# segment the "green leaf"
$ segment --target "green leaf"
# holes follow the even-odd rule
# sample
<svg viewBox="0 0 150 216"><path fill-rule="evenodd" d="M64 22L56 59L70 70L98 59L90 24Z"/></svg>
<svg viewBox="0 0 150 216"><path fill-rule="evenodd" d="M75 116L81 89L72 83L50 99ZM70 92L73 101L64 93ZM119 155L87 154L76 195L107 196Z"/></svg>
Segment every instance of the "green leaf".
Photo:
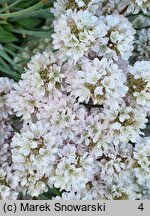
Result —
<svg viewBox="0 0 150 216"><path fill-rule="evenodd" d="M8 13L0 14L0 18L6 18L17 17L21 17L22 19L22 15L27 14L30 12L34 11L35 10L39 10L37 9L42 8L46 3L47 5L47 0L43 1L45 0L42 0L36 4L35 5L30 7L23 10L20 10L16 12Z"/></svg>
<svg viewBox="0 0 150 216"><path fill-rule="evenodd" d="M14 29L13 32L21 34L30 35L31 36L43 38L48 38L49 37L50 39L51 32L49 31L32 31L21 29Z"/></svg>
<svg viewBox="0 0 150 216"><path fill-rule="evenodd" d="M11 3L10 5L6 5L5 7L0 10L1 13L5 11L9 10L19 3L20 2L23 0L16 0L16 1Z"/></svg>
<svg viewBox="0 0 150 216"><path fill-rule="evenodd" d="M34 0L31 1L23 0L21 2L17 4L18 9L20 10L22 7L22 9L27 8L39 2L40 1Z"/></svg>
<svg viewBox="0 0 150 216"><path fill-rule="evenodd" d="M3 25L3 29L11 33L13 30L13 26L9 23L5 25Z"/></svg>
<svg viewBox="0 0 150 216"><path fill-rule="evenodd" d="M54 197L57 196L61 196L62 192L62 191L59 190L61 189L53 188L48 188L48 192L42 194L37 198L40 200L51 200L53 196Z"/></svg>
<svg viewBox="0 0 150 216"><path fill-rule="evenodd" d="M9 66L8 65L4 60L4 59L0 57L0 64L7 70L9 70Z"/></svg>
<svg viewBox="0 0 150 216"><path fill-rule="evenodd" d="M16 37L11 33L5 29L4 28L0 28L0 43L7 43L14 42L18 41L17 37Z"/></svg>
<svg viewBox="0 0 150 216"><path fill-rule="evenodd" d="M16 24L21 27L29 29L31 28L31 29L37 26L41 23L41 20L37 18L32 18L34 19L28 18L24 19L22 19L18 21L17 22Z"/></svg>
<svg viewBox="0 0 150 216"><path fill-rule="evenodd" d="M20 75L13 71L10 71L5 68L2 66L0 66L0 75L5 76L12 78L16 81L19 81L20 79Z"/></svg>
<svg viewBox="0 0 150 216"><path fill-rule="evenodd" d="M48 8L44 9L43 9L35 11L30 12L26 14L23 14L22 16L23 20L25 18L31 17L29 18L34 17L45 19L46 18L53 20L54 19L54 15L51 13L49 8L47 9ZM18 17L13 17L12 16L11 21L17 21L18 19Z"/></svg>
<svg viewBox="0 0 150 216"><path fill-rule="evenodd" d="M10 64L14 67L15 70L19 70L20 69L19 66L15 64L15 63L10 57L4 50L0 50L0 56L4 59Z"/></svg>

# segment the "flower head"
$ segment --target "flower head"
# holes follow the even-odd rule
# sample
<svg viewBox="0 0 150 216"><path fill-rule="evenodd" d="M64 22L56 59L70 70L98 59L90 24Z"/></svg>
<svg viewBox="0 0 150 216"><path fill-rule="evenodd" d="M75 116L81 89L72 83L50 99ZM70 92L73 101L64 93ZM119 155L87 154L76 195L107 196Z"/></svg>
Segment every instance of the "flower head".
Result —
<svg viewBox="0 0 150 216"><path fill-rule="evenodd" d="M53 44L55 49L61 49L61 58L62 60L71 59L75 61L76 63L86 52L87 54L93 45L99 46L97 45L100 37L101 39L106 33L106 27L104 23L95 16L93 15L88 11L87 10L83 11L82 10L77 12L76 11L68 10L66 14L60 15L62 16L58 19L54 21L54 30L55 32L52 36L54 40L53 39Z"/></svg>
<svg viewBox="0 0 150 216"><path fill-rule="evenodd" d="M74 72L74 78L68 82L72 83L71 84L73 89L72 94L77 98L79 102L84 102L88 103L91 99L92 100L94 104L103 104L108 100L114 98L115 101L120 100L121 97L124 97L128 89L124 84L126 79L124 75L117 65L115 64L110 60L110 61L105 58L104 58L100 61L97 57L93 60L89 60L88 58L84 58L79 65L81 69Z"/></svg>
<svg viewBox="0 0 150 216"><path fill-rule="evenodd" d="M129 88L129 96L130 94L132 98L135 99L137 104L142 106L142 107L146 108L150 106L150 75L149 77L150 69L150 62L148 61L142 61L140 62L136 62L133 67L130 66L127 80L127 84Z"/></svg>

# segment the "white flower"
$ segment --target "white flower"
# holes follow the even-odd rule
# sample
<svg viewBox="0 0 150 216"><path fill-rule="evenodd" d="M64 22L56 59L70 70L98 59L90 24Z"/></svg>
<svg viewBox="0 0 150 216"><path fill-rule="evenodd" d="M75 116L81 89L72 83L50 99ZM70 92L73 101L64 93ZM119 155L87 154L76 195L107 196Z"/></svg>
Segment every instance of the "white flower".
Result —
<svg viewBox="0 0 150 216"><path fill-rule="evenodd" d="M68 158L63 157L61 161L58 164L56 169L55 170L55 174L49 178L49 185L54 184L54 187L59 188L60 188L60 190L66 189L64 190L68 191L72 190L74 191L78 190L80 188L85 187L84 182L87 179L84 179L84 175L82 174L82 170L81 168L77 168L76 165L77 162L72 158L66 159Z"/></svg>
<svg viewBox="0 0 150 216"><path fill-rule="evenodd" d="M56 145L59 140L59 138L56 142L56 138L51 134L50 129L48 123L43 126L41 122L37 122L36 124L25 125L21 132L21 134L17 134L13 137L11 145L12 149L12 157L14 174L19 177L19 183L23 190L32 196L37 196L41 193L47 190L46 182L47 178L52 172L53 166L56 162L56 154L58 150Z"/></svg>
<svg viewBox="0 0 150 216"><path fill-rule="evenodd" d="M7 164L9 163L3 163L1 167L0 168L0 200L16 200L18 195L17 191L15 191L16 187L17 187L18 183L14 182L17 181L17 178L14 177L11 172L12 172L12 167Z"/></svg>
<svg viewBox="0 0 150 216"><path fill-rule="evenodd" d="M62 85L62 80L64 76L62 70L61 65L57 59L57 54L53 56L52 52L43 52L42 54L38 53L34 56L33 56L31 60L28 64L28 68L27 68L25 73L22 75L22 79L18 82L20 83L15 83L12 90L8 96L10 106L13 108L16 113L17 117L22 117L26 122L30 121L33 117L36 118L37 114L43 106L48 101L50 97L57 96L57 97L61 96L61 92L60 92Z"/></svg>
<svg viewBox="0 0 150 216"><path fill-rule="evenodd" d="M120 1L119 4L121 5L119 5L120 7L123 3L123 6L128 6L127 11L128 13L132 13L131 12L136 14L139 13L140 9L141 10L145 13L147 13L150 8L150 4L149 0L129 0L131 1L127 0L122 0L124 1Z"/></svg>
<svg viewBox="0 0 150 216"><path fill-rule="evenodd" d="M86 170L88 176L89 171L90 172L92 172L92 167L93 159L91 155L89 155L86 151L83 156L80 157L80 166L85 169L83 170Z"/></svg>
<svg viewBox="0 0 150 216"><path fill-rule="evenodd" d="M57 59L57 55L55 55L51 52L50 51L48 52L38 53L34 56L33 56L31 60L28 64L28 68L25 74L22 75L22 78L28 80L29 78L28 77L30 73L30 81L32 81L33 88L34 86L37 88L41 88L42 86L49 91L54 90L52 89L57 88L56 85L57 83L61 83L62 77L63 79L63 75L61 72L61 66Z"/></svg>
<svg viewBox="0 0 150 216"><path fill-rule="evenodd" d="M104 23L95 16L94 16L86 10L84 11L78 11L78 12L70 10L66 10L66 14L61 15L60 18L55 20L53 24L54 24L54 29L55 33L52 35L54 48L56 49L60 49L61 53L60 58L63 60L70 59L76 62L86 53L88 53L91 48L94 44L97 48L98 45L99 47L99 38L102 38L106 33L106 27Z"/></svg>
<svg viewBox="0 0 150 216"><path fill-rule="evenodd" d="M97 16L111 14L119 12L118 9L118 7L117 6L120 1L118 0L101 0L99 4L99 6L96 12L96 14Z"/></svg>
<svg viewBox="0 0 150 216"><path fill-rule="evenodd" d="M139 107L133 108L129 106L129 108L125 103L121 103L123 104L116 109L110 107L104 109L104 113L107 115L103 118L107 120L105 121L109 121L106 119L110 119L110 125L111 123L109 130L109 136L117 145L120 141L123 142L128 142L129 140L134 143L139 136L139 134L144 134L139 130L146 128L147 119L147 115L146 111L144 111ZM140 116L139 114L140 112Z"/></svg>
<svg viewBox="0 0 150 216"><path fill-rule="evenodd" d="M135 99L137 104L143 106L141 107L148 108L150 105L150 75L149 77L150 71L150 61L143 61L139 62L139 61L135 63L133 67L130 66L129 69L128 77L127 82L128 80L127 84L129 88L129 93L131 96L131 100L133 96L134 100Z"/></svg>
<svg viewBox="0 0 150 216"><path fill-rule="evenodd" d="M81 148L72 144L68 144L68 145L63 147L60 150L58 163L52 175L50 176L49 181L49 186L54 185L54 187L59 188L60 188L60 190L66 189L64 190L69 191L76 192L84 189L89 181L92 180L95 172L95 165L93 159L93 157L87 152L86 152L82 155L80 155L80 151L76 152ZM90 176L89 174L90 171Z"/></svg>
<svg viewBox="0 0 150 216"><path fill-rule="evenodd" d="M104 57L101 61L97 58L93 59L95 60L83 59L79 65L81 69L74 72L74 77L67 81L72 85L72 93L77 99L78 97L79 102L84 102L88 103L91 98L94 104L103 104L107 101L113 98L114 100L119 101L121 97L124 97L128 89L124 84L125 82L125 77L121 70L118 67L118 66L111 61L109 61L105 58Z"/></svg>
<svg viewBox="0 0 150 216"><path fill-rule="evenodd" d="M142 138L138 139L135 145L134 151L133 152L133 156L136 161L135 162L133 165L133 167L135 163L136 166L134 166L140 169L138 170L143 170L143 172L146 172L150 179L150 169L149 171L150 162L149 158L150 154L150 144L149 146L150 138L148 137L146 138ZM135 168L136 172L136 176L137 175L137 171L138 169L136 170ZM143 180L145 180L144 178Z"/></svg>
<svg viewBox="0 0 150 216"><path fill-rule="evenodd" d="M135 31L128 19L121 15L130 11L138 12L140 10L147 11L149 7L149 0L122 0L56 0L52 11L55 17L54 23L53 45L58 51L54 54L50 51L34 54L19 82L15 83L7 78L0 78L0 109L1 113L0 122L0 199L16 199L20 193L31 198L37 197L44 192L48 192L48 188L56 188L63 194L54 198L56 200L62 199L67 200L101 200L124 199L135 200L147 197L150 191L150 137L142 138L146 126L150 103L150 61L136 62L134 66L129 65L130 58L133 50L133 44ZM18 132L14 132L9 117L14 110L17 117L21 117L23 128ZM138 37L144 44L148 43L148 30L142 30ZM142 45L139 43L137 50L143 55L149 56L148 49L139 50Z"/></svg>
<svg viewBox="0 0 150 216"><path fill-rule="evenodd" d="M4 117L5 119L9 116L7 115L11 115L12 114L12 110L8 101L8 95L12 88L14 82L12 82L14 81L10 79L5 77L0 77L0 122Z"/></svg>
<svg viewBox="0 0 150 216"><path fill-rule="evenodd" d="M8 119L2 119L4 120L0 121L0 130L1 128L0 133L0 145L5 143L5 141L9 140L11 137L13 130L12 125L11 127L12 122Z"/></svg>
<svg viewBox="0 0 150 216"><path fill-rule="evenodd" d="M132 109L131 107L126 107L124 103L121 108L120 106L120 110L119 117L120 122L124 122L126 120L130 118L130 117L129 113L133 110Z"/></svg>
<svg viewBox="0 0 150 216"><path fill-rule="evenodd" d="M58 1L54 2L54 6L51 10L52 13L54 13L55 17L59 17L60 15L64 14L70 9L74 11L85 10L87 10L93 14L95 14L97 9L98 9L99 5L100 3L101 5L101 0L70 0L72 1L68 0L56 0Z"/></svg>
<svg viewBox="0 0 150 216"><path fill-rule="evenodd" d="M100 47L98 52L99 56L104 56L110 58L114 58L112 59L118 60L118 57L120 57L125 60L128 60L131 55L132 55L134 38L135 31L132 26L132 25L128 20L128 19L123 16L116 14L112 14L114 15L108 15L105 17L100 17L100 18L107 28L107 32L106 33L104 38L103 36L103 40L100 40Z"/></svg>

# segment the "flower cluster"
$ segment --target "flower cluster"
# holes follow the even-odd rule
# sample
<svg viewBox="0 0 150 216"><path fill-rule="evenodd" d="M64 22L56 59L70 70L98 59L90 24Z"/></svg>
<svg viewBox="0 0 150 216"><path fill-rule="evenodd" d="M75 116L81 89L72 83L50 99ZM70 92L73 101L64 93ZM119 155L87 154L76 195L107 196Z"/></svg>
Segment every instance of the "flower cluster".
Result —
<svg viewBox="0 0 150 216"><path fill-rule="evenodd" d="M61 53L60 57L65 60L68 58L75 60L73 61L78 61L84 54L89 52L90 49L99 48L99 41L102 40L106 33L107 33L106 26L102 21L88 11L80 11L76 12L68 9L66 13L61 15L60 18L55 20L54 23L54 29L55 33L52 35L53 41L54 49L61 49Z"/></svg>
<svg viewBox="0 0 150 216"><path fill-rule="evenodd" d="M0 199L16 199L18 194L15 190L16 186L17 186L17 182L13 176L12 172L10 144L13 133L12 122L9 116L13 114L13 113L8 101L8 95L10 92L12 88L14 81L7 78L0 77Z"/></svg>
<svg viewBox="0 0 150 216"><path fill-rule="evenodd" d="M56 154L58 150L56 145L55 136L54 138L48 129L49 125L42 125L40 121L35 124L25 125L21 131L21 134L17 134L13 137L11 145L12 149L13 147L12 153L13 169L15 170L14 175L18 180L25 193L26 189L31 196L38 196L41 192L46 191L47 187L45 183L51 172L56 161Z"/></svg>
<svg viewBox="0 0 150 216"><path fill-rule="evenodd" d="M4 199L13 199L13 200L17 199L18 193L17 191L16 193L16 188L18 184L18 177L15 177L12 173L12 168L8 165L7 161L6 163L3 163L0 168L0 199L6 200Z"/></svg>
<svg viewBox="0 0 150 216"><path fill-rule="evenodd" d="M130 22L124 17L117 14L110 15L97 17L92 14L88 11L77 11L67 10L67 12L54 21L54 27L55 33L52 35L53 39L54 49L61 49L60 58L64 60L67 58L72 59L76 62L82 57L86 55L90 55L91 51L96 56L103 57L103 56L117 60L119 56L120 57L126 60L128 60L133 50L133 42L135 31L132 26Z"/></svg>
<svg viewBox="0 0 150 216"><path fill-rule="evenodd" d="M133 67L131 67L129 68L129 72L127 76L129 90L130 96L132 96L136 101L136 103L144 108L149 108L150 106L150 78L149 74L150 66L150 61L142 61L140 62L136 62Z"/></svg>
<svg viewBox="0 0 150 216"><path fill-rule="evenodd" d="M78 11L83 10L87 10L91 13L98 16L100 15L104 15L118 12L122 13L126 12L129 13L131 12L135 14L139 12L141 9L145 14L150 8L150 4L149 0L121 0L123 1L115 0L56 0L56 2L54 2L54 8L51 9L51 12L54 13L55 17L59 17L60 15L64 13L69 9Z"/></svg>
<svg viewBox="0 0 150 216"><path fill-rule="evenodd" d="M73 11L87 10L93 14L95 14L97 9L99 8L99 5L102 5L101 0L71 0L72 1L68 0L56 0L58 1L54 2L54 8L51 9L51 12L56 16L54 17L58 17L62 14L65 14L68 9L69 11L69 9Z"/></svg>
<svg viewBox="0 0 150 216"><path fill-rule="evenodd" d="M22 80L19 81L19 83L14 83L12 91L11 89L11 93L8 97L9 102L19 118L21 115L23 119L27 121L31 119L35 116L38 112L48 100L50 95L52 97L57 96L57 97L61 95L60 89L61 87L61 82L63 78L63 74L61 74L61 65L59 65L59 61L57 64L57 57L53 57L55 56L50 52L43 52L43 54L37 53L31 60L28 65L28 69L26 71L22 76Z"/></svg>
<svg viewBox="0 0 150 216"><path fill-rule="evenodd" d="M150 189L150 137L145 137L147 138L143 138L139 139L135 147L133 154L134 161L133 166L133 172L136 178L136 181L140 186L143 190L143 197L146 197L143 199L149 199Z"/></svg>
<svg viewBox="0 0 150 216"><path fill-rule="evenodd" d="M104 17L101 18L104 23L105 23L107 30L107 31L103 39L102 43L100 43L100 44L99 56L105 56L117 60L119 56L120 57L125 60L128 60L131 55L132 55L133 47L133 43L135 31L133 28L131 23L123 16L116 14L111 14L113 15L108 15Z"/></svg>
<svg viewBox="0 0 150 216"><path fill-rule="evenodd" d="M130 11L135 13L141 9L145 12L149 7L149 1L138 1L86 0L57 0L52 11L55 17L54 23L53 44L56 52L46 51L34 54L17 84L6 78L0 79L0 107L2 114L0 118L6 121L0 121L0 152L1 157L0 180L0 195L2 199L16 199L19 192L32 197L36 197L52 188L59 191L60 195L51 199L81 200L106 199L106 200L143 199L149 198L150 190L150 137L145 138L143 132L148 121L150 102L150 60L141 58L132 65L133 45L139 43L134 39L135 31L132 25L124 15ZM21 129L12 135L9 116L13 113L19 117L23 125ZM148 49L140 50L140 42L137 49L144 56L149 57ZM148 30L142 30L141 34L148 35ZM147 44L147 35L143 42ZM139 34L139 41L142 40ZM6 141L11 138L11 142Z"/></svg>
<svg viewBox="0 0 150 216"><path fill-rule="evenodd" d="M7 79L9 78L0 77L0 114L1 112L0 118L0 122L3 119L7 119L8 115L11 115L12 113L12 111L9 105L8 100L8 93L9 93L11 89L13 84L13 80Z"/></svg>
<svg viewBox="0 0 150 216"><path fill-rule="evenodd" d="M8 160L10 154L9 151L9 142L12 135L13 127L12 129L11 123L12 123L9 117L11 114L12 116L12 109L9 104L8 99L8 95L10 92L14 82L11 80L7 78L0 77L0 114L1 112L0 119L0 157L0 165L1 165L5 162L7 162L7 158Z"/></svg>
<svg viewBox="0 0 150 216"><path fill-rule="evenodd" d="M130 13L136 14L140 12L138 11L144 11L142 12L146 13L148 12L150 8L150 4L149 0L121 0L123 1L119 1L117 5L117 8L122 9L120 8L124 9L120 12L123 12L125 9L125 12ZM111 0L107 0L109 1Z"/></svg>
<svg viewBox="0 0 150 216"><path fill-rule="evenodd" d="M89 58L84 58L78 66L78 68L73 73L73 77L71 77L71 81L70 82L72 86L72 94L77 98L79 102L84 102L88 103L90 99L92 100L93 104L102 104L100 105L107 103L108 100L113 99L117 102L117 100L119 104L120 99L124 97L128 90L128 88L125 84L126 82L126 78L121 69L119 69L117 64L113 63L113 61L111 60L107 60L106 58L102 58L102 60L97 59L99 58L94 58L93 60L87 59Z"/></svg>

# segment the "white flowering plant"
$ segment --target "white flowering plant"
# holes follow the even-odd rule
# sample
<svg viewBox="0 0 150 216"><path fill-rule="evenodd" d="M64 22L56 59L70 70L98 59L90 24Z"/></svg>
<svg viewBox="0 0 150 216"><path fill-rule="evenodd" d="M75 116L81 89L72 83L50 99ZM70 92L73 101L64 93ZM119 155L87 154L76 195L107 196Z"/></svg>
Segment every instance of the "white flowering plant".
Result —
<svg viewBox="0 0 150 216"><path fill-rule="evenodd" d="M30 49L29 40L26 44L25 52L30 50L33 54L28 63L29 55L18 52L12 61L16 67L20 67L20 58L26 58L26 64L20 78L16 82L16 71L10 76L0 69L0 199L21 199L86 200L129 200L150 199L150 133L149 129L150 99L150 0L122 0L57 0L48 2L53 5L48 13L54 19L43 24L40 28L47 28L50 24L53 31L48 40L41 38L35 45L34 49ZM0 61L7 69L8 59L4 55ZM2 17L18 16L17 12L2 14ZM37 8L48 1L43 1L36 5ZM2 52L6 46L2 43L0 48ZM32 6L30 10L36 7Z"/></svg>

